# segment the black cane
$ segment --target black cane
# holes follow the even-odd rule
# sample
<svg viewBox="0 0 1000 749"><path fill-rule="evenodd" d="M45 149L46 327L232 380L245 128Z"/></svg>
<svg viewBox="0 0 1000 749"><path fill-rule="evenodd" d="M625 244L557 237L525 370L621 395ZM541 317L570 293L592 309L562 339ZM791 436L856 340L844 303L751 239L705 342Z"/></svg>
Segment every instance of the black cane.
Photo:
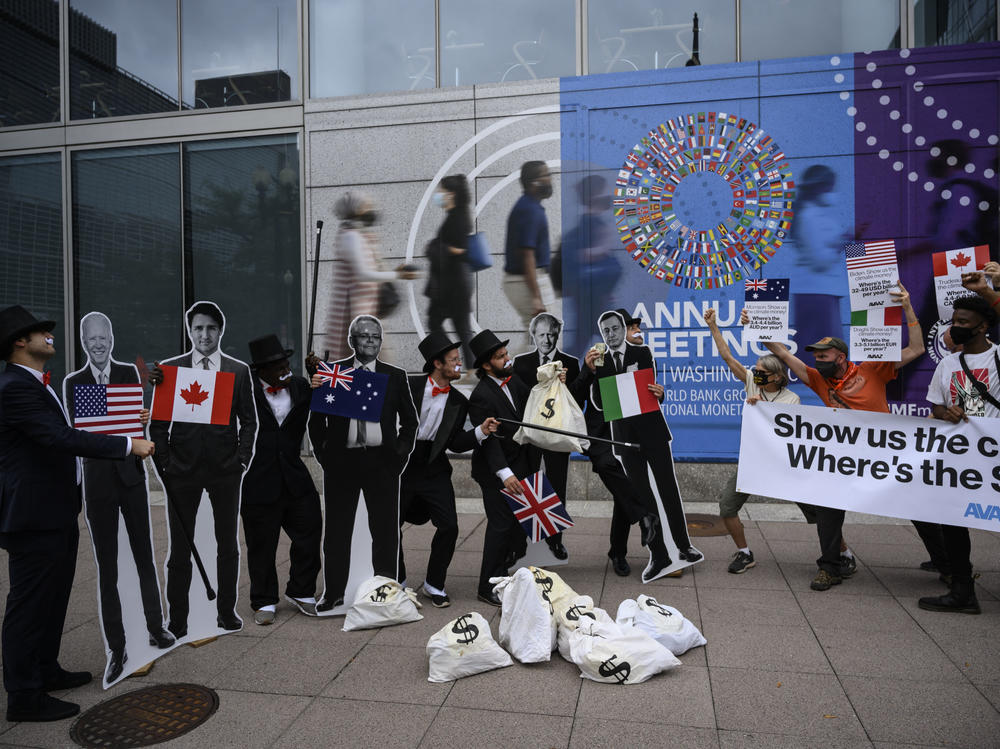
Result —
<svg viewBox="0 0 1000 749"><path fill-rule="evenodd" d="M216 593L211 585L199 553L194 543L193 537L174 506L171 500L169 491L165 491L166 502L168 507L168 511L172 511L173 519L181 529L183 535L184 535L204 584L208 600L211 601L216 598Z"/></svg>
<svg viewBox="0 0 1000 749"><path fill-rule="evenodd" d="M564 435L592 441L598 441L617 446L638 450L641 447L637 443L625 442L582 434L572 432L503 418L497 418L498 421L511 424L522 427Z"/></svg>
<svg viewBox="0 0 1000 749"><path fill-rule="evenodd" d="M316 225L316 237L312 283L312 290L307 344L306 351L312 353L312 346L314 331L315 314L318 286L318 276L320 255L321 235L323 224L323 220L317 220Z"/></svg>

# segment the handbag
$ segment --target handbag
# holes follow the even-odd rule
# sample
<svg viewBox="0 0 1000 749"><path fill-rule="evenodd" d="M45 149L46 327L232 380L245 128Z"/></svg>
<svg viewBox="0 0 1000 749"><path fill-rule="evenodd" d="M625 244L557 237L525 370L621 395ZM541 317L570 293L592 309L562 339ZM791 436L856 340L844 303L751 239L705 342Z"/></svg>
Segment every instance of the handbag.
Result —
<svg viewBox="0 0 1000 749"><path fill-rule="evenodd" d="M490 268L492 265L491 255L484 234L479 232L469 235L466 256L468 264L473 272L478 272Z"/></svg>
<svg viewBox="0 0 1000 749"><path fill-rule="evenodd" d="M390 281L379 282L378 291L378 297L376 315L379 319L383 319L387 317L399 306L401 299L394 283Z"/></svg>

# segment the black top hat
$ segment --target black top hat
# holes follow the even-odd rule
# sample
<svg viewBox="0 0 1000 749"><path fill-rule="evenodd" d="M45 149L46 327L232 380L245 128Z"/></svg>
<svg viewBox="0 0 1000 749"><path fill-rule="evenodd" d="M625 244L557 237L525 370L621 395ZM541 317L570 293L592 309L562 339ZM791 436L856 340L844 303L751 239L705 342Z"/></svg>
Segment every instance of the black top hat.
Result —
<svg viewBox="0 0 1000 749"><path fill-rule="evenodd" d="M496 350L505 346L509 343L509 339L504 340L499 339L490 329L484 329L470 340L469 347L473 354L474 358L473 367L477 368L481 366Z"/></svg>
<svg viewBox="0 0 1000 749"><path fill-rule="evenodd" d="M36 331L50 331L55 327L56 323L50 320L39 320L23 307L19 305L13 305L0 311L0 359L6 360L11 354L14 341L21 337Z"/></svg>
<svg viewBox="0 0 1000 749"><path fill-rule="evenodd" d="M283 347L275 334L269 334L253 340L248 343L250 352L251 366L255 368L290 357L295 351Z"/></svg>
<svg viewBox="0 0 1000 749"><path fill-rule="evenodd" d="M621 315L624 321L626 327L638 323L642 322L641 318L635 318L623 308L619 308L614 310Z"/></svg>
<svg viewBox="0 0 1000 749"><path fill-rule="evenodd" d="M461 342L452 342L444 332L433 332L428 335L418 344L418 348L425 361L423 372L428 373L433 371L434 367L433 363L435 359L441 358L450 351L460 346Z"/></svg>

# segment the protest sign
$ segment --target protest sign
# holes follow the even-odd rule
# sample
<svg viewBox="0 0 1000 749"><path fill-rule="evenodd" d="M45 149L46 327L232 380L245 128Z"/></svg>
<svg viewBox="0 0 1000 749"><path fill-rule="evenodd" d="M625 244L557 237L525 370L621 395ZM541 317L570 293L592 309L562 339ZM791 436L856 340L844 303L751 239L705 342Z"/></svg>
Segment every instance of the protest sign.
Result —
<svg viewBox="0 0 1000 749"><path fill-rule="evenodd" d="M890 288L894 287L899 279L899 271L896 261L895 244L893 240L871 242L850 242L846 244L845 251L850 297L850 306L852 311L887 306L891 306L896 303L889 294Z"/></svg>
<svg viewBox="0 0 1000 749"><path fill-rule="evenodd" d="M750 280L745 282L745 309L749 319L744 328L744 341L763 341L786 342L789 338L789 278Z"/></svg>
<svg viewBox="0 0 1000 749"><path fill-rule="evenodd" d="M1000 531L1000 442L995 419L973 417L959 425L924 418L869 412L760 402L744 409L737 486L739 491L877 515Z"/></svg>
<svg viewBox="0 0 1000 749"><path fill-rule="evenodd" d="M850 358L855 361L897 361L901 360L902 340L902 308L897 306L871 309L852 312L850 334Z"/></svg>
<svg viewBox="0 0 1000 749"><path fill-rule="evenodd" d="M952 307L955 298L968 295L970 292L962 286L961 279L962 273L980 270L989 262L989 245L983 245L933 253L932 258L938 314L940 320L950 320L952 316Z"/></svg>

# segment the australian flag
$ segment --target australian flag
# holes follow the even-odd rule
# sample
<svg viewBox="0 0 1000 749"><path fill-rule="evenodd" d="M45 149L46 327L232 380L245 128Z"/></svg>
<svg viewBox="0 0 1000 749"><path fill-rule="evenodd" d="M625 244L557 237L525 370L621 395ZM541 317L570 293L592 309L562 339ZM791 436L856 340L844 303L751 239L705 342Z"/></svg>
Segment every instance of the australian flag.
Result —
<svg viewBox="0 0 1000 749"><path fill-rule="evenodd" d="M524 493L519 496L501 489L516 518L529 538L535 543L574 525L565 507L541 471L540 471L520 481Z"/></svg>
<svg viewBox="0 0 1000 749"><path fill-rule="evenodd" d="M771 279L749 280L745 281L745 301L772 302L776 301L780 302L789 300L789 278L779 278Z"/></svg>
<svg viewBox="0 0 1000 749"><path fill-rule="evenodd" d="M330 364L320 361L317 372L325 381L323 385L313 390L310 409L315 412L372 422L379 422L384 403L389 379L388 374Z"/></svg>

